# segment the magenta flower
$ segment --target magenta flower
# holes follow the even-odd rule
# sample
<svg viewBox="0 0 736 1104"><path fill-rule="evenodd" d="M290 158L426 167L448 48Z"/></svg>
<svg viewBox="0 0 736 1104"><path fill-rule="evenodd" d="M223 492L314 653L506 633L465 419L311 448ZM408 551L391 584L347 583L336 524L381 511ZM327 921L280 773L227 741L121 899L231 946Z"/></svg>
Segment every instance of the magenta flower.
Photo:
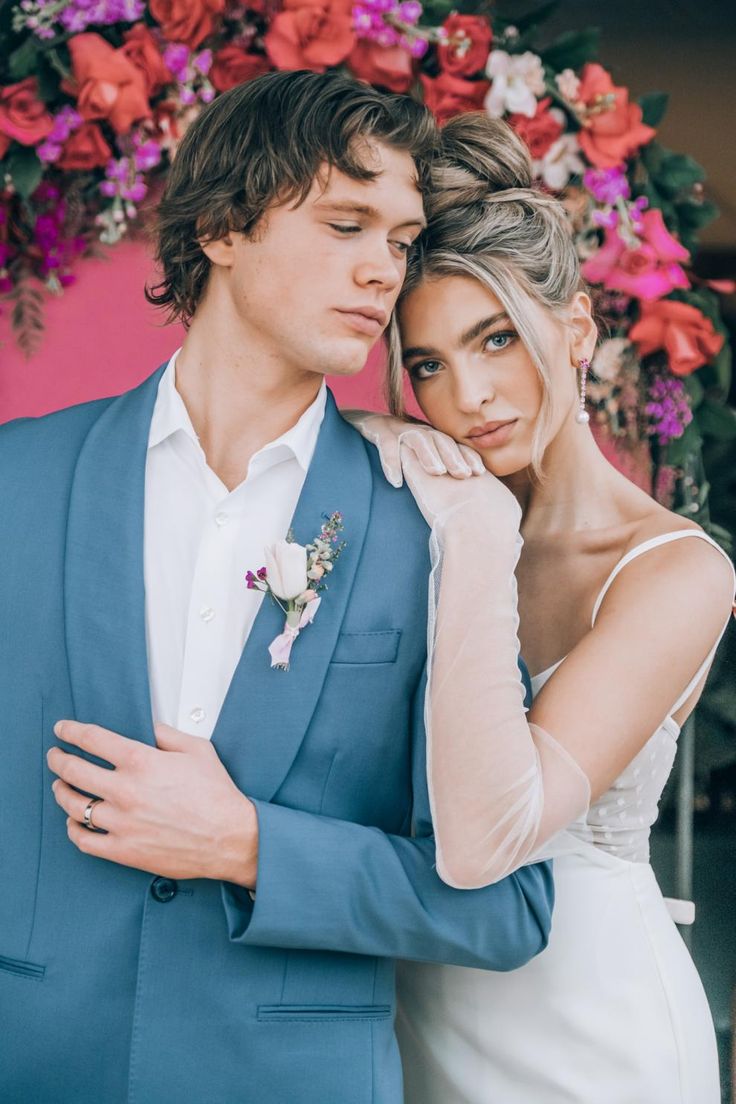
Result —
<svg viewBox="0 0 736 1104"><path fill-rule="evenodd" d="M641 235L638 247L632 248L620 237L617 229L607 229L604 243L599 252L585 262L581 268L585 279L606 288L621 291L633 297L644 300L658 299L670 293L673 289L689 287L689 281L680 263L689 260L689 252L667 231L660 209L652 208L641 215Z"/></svg>

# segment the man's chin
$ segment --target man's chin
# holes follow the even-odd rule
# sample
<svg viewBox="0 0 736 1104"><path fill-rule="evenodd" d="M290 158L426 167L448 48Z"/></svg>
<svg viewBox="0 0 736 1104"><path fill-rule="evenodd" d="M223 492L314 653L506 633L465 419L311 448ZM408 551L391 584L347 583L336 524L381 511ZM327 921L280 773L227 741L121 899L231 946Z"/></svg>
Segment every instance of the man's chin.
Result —
<svg viewBox="0 0 736 1104"><path fill-rule="evenodd" d="M354 340L340 343L340 347L330 349L322 359L321 369L326 375L349 378L358 374L365 368L372 350L380 339L376 339L368 342Z"/></svg>

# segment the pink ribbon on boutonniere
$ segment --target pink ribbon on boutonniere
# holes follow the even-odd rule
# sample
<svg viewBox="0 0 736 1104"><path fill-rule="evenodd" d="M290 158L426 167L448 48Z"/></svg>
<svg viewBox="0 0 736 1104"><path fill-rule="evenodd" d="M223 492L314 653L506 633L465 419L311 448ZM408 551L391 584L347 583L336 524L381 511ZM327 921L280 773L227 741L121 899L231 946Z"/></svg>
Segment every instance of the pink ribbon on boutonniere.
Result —
<svg viewBox="0 0 736 1104"><path fill-rule="evenodd" d="M304 607L296 625L289 624L288 617L284 630L271 644L268 649L271 657L271 666L288 672L290 664L290 656L293 644L299 635L300 631L313 621L321 602L318 596Z"/></svg>

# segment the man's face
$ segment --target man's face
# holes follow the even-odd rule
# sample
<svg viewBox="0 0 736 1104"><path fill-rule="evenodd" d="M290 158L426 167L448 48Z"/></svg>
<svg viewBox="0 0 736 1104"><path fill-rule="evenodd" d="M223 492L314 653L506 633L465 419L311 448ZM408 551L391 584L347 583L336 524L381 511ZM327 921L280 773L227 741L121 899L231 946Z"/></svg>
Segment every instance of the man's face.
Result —
<svg viewBox="0 0 736 1104"><path fill-rule="evenodd" d="M385 328L404 279L407 252L424 224L423 206L410 154L376 142L366 149L365 163L379 174L373 181L359 182L334 169L315 180L304 204L279 206L269 210L251 237L232 233L227 253L219 250L220 242L204 248L214 263L205 300L226 298L226 318L234 313L243 323L243 334L249 336L272 363L323 374L352 375L362 370L369 352Z"/></svg>

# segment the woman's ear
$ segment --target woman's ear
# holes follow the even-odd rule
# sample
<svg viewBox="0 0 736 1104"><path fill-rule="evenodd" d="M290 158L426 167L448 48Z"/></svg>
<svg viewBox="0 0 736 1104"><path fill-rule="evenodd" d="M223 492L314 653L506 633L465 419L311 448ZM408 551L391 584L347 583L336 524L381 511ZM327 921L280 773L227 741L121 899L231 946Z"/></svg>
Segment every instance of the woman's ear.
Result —
<svg viewBox="0 0 736 1104"><path fill-rule="evenodd" d="M592 315L592 306L590 298L585 292L577 292L573 300L570 309L569 321L571 328L571 360L575 365L583 359L592 361L598 337L597 327Z"/></svg>

